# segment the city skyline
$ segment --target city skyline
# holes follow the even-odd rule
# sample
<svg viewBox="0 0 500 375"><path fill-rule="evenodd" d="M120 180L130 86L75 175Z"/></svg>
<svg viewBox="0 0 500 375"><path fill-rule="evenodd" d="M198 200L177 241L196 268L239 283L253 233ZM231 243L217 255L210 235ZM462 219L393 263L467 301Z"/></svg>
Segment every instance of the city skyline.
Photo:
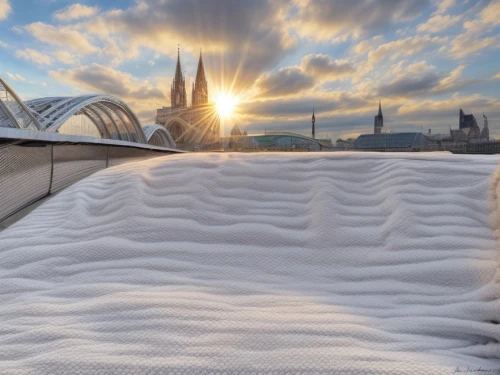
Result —
<svg viewBox="0 0 500 375"><path fill-rule="evenodd" d="M216 91L238 96L237 114L231 122L255 134L266 129L310 133L312 105L317 119L316 130L319 135L329 132L335 138L344 138L371 131L380 98L384 109L384 129L395 131L433 129L433 133L446 132L450 126L457 127L459 107L479 118L483 109L489 117L491 137L500 137L500 104L499 97L500 70L497 66L499 45L500 1L388 1L376 3L362 0L353 3L308 1L281 2L255 1L248 3L225 1L182 2L178 1L69 1L55 0L14 1L2 0L0 6L0 47L3 51L1 74L25 100L37 97L101 92L117 96L127 101L143 123L153 123L157 108L170 105L170 86L174 75L179 43L189 104L201 47L211 96Z"/></svg>

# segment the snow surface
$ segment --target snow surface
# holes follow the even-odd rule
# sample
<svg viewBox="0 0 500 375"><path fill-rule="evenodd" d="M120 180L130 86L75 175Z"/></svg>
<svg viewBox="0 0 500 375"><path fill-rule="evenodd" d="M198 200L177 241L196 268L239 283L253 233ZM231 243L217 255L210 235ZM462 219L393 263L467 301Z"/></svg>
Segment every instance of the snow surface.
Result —
<svg viewBox="0 0 500 375"><path fill-rule="evenodd" d="M463 156L447 154L290 153L286 154L196 154L174 155L107 169L73 185L0 234L0 374L121 374L447 374L480 368L500 372L500 313L496 234L498 182L496 156Z"/></svg>

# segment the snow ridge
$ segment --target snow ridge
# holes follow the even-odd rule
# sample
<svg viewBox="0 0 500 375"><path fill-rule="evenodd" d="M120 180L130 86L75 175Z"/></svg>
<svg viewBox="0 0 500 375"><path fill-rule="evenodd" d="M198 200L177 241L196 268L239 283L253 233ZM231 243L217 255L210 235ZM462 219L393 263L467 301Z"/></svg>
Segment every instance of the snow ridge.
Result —
<svg viewBox="0 0 500 375"><path fill-rule="evenodd" d="M500 231L498 158L494 156L463 156L447 154L293 153L284 154L187 154L170 156L114 167L97 173L73 185L0 234L0 374L342 374L452 374L456 369L479 368L500 372L500 307L497 241Z"/></svg>

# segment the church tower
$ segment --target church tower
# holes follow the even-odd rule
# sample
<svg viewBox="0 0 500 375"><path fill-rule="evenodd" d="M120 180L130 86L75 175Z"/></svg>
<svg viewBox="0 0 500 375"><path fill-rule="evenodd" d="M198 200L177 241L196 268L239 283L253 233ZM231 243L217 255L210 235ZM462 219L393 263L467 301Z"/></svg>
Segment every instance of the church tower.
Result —
<svg viewBox="0 0 500 375"><path fill-rule="evenodd" d="M171 88L171 108L185 108L187 105L186 95L185 80L182 73L180 59L180 52L178 47L178 56L175 74Z"/></svg>
<svg viewBox="0 0 500 375"><path fill-rule="evenodd" d="M208 103L208 91L207 82L205 77L205 73L201 50L200 49L200 54L197 72L195 81L192 87L192 105L195 106L204 104Z"/></svg>
<svg viewBox="0 0 500 375"><path fill-rule="evenodd" d="M315 139L315 123L316 121L314 111L314 105L313 105L312 122L312 138Z"/></svg>
<svg viewBox="0 0 500 375"><path fill-rule="evenodd" d="M381 103L379 100L379 109L378 113L374 118L374 134L380 134L383 127L383 117L381 107Z"/></svg>

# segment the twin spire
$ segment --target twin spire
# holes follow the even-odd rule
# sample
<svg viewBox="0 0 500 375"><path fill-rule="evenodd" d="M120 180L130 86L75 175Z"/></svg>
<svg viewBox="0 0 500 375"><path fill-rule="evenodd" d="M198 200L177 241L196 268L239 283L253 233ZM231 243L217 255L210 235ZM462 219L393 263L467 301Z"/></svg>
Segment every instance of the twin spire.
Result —
<svg viewBox="0 0 500 375"><path fill-rule="evenodd" d="M187 105L185 84L185 80L182 72L180 60L180 49L178 44L178 55L175 74L172 84L171 89L171 108L185 108Z"/></svg>
<svg viewBox="0 0 500 375"><path fill-rule="evenodd" d="M175 74L171 89L171 108L187 108L185 81L182 71L180 59L180 49L178 44L178 55ZM196 79L192 87L192 105L195 106L208 103L208 90L202 57L201 48L200 50L200 54Z"/></svg>

